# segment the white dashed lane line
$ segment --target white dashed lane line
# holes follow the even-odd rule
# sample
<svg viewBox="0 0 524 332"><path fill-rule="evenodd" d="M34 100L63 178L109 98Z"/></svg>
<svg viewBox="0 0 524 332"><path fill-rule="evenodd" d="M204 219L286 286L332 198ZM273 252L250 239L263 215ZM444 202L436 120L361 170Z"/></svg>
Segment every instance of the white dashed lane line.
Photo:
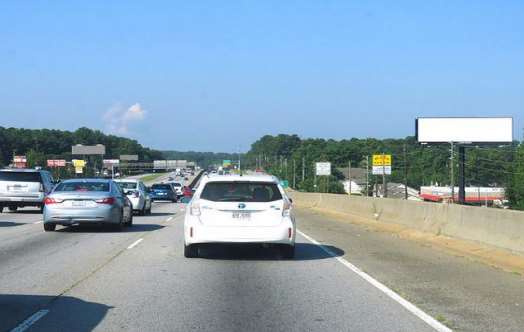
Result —
<svg viewBox="0 0 524 332"><path fill-rule="evenodd" d="M13 332L22 332L27 330L39 320L43 317L49 313L49 310L40 310L35 313L19 325L10 331Z"/></svg>
<svg viewBox="0 0 524 332"><path fill-rule="evenodd" d="M139 243L143 241L143 238L141 238L139 239L131 244L131 245L127 247L127 249L131 249L138 245Z"/></svg>

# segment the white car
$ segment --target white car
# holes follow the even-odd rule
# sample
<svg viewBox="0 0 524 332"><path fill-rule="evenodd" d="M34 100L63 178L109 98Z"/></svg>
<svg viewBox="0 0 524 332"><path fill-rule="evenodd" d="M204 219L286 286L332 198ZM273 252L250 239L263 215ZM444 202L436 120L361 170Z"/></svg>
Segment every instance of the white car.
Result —
<svg viewBox="0 0 524 332"><path fill-rule="evenodd" d="M114 180L120 187L132 203L133 211L137 212L141 215L151 214L152 205L152 201L149 194L148 190L142 181L134 179L117 179L119 180Z"/></svg>
<svg viewBox="0 0 524 332"><path fill-rule="evenodd" d="M285 258L294 258L296 228L291 199L287 197L277 178L267 175L231 175L223 176L203 177L186 210L184 225L184 257L197 257L199 253L199 245L207 243L250 243L273 244L278 245Z"/></svg>
<svg viewBox="0 0 524 332"><path fill-rule="evenodd" d="M178 197L184 196L183 195L182 187L183 189L183 187L181 183L179 182L170 182L168 183L172 184Z"/></svg>

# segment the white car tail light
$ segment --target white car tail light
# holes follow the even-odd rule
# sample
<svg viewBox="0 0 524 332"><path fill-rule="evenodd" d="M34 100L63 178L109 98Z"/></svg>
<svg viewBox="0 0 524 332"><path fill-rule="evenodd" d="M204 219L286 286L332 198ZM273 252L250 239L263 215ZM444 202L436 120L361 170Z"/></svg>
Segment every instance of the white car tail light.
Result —
<svg viewBox="0 0 524 332"><path fill-rule="evenodd" d="M199 202L192 202L190 208L190 214L193 216L199 216L201 215L200 204Z"/></svg>
<svg viewBox="0 0 524 332"><path fill-rule="evenodd" d="M287 217L291 216L290 215L292 204L290 202L286 201L284 201L284 204L282 212L282 216Z"/></svg>
<svg viewBox="0 0 524 332"><path fill-rule="evenodd" d="M42 183L41 183L39 187L39 192L44 192L44 187Z"/></svg>

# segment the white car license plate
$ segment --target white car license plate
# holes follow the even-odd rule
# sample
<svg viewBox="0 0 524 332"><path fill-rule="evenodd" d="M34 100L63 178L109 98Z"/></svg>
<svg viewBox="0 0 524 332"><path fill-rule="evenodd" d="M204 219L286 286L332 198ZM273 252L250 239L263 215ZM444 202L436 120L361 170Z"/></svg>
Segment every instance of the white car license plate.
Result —
<svg viewBox="0 0 524 332"><path fill-rule="evenodd" d="M249 212L233 212L232 214L232 218L235 219L245 220L249 220L251 216L251 213Z"/></svg>
<svg viewBox="0 0 524 332"><path fill-rule="evenodd" d="M86 202L84 201L72 201L72 206L75 207L84 207L86 206Z"/></svg>

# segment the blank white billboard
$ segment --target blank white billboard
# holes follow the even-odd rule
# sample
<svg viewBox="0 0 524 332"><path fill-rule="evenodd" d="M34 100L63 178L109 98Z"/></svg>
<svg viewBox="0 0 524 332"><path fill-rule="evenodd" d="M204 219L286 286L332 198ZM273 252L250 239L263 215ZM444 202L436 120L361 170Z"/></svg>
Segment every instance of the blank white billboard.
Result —
<svg viewBox="0 0 524 332"><path fill-rule="evenodd" d="M454 118L418 118L416 121L416 129L417 141L423 143L446 143L450 142L465 143L510 143L513 139L513 119L509 117L481 118L462 118L456 117Z"/></svg>

